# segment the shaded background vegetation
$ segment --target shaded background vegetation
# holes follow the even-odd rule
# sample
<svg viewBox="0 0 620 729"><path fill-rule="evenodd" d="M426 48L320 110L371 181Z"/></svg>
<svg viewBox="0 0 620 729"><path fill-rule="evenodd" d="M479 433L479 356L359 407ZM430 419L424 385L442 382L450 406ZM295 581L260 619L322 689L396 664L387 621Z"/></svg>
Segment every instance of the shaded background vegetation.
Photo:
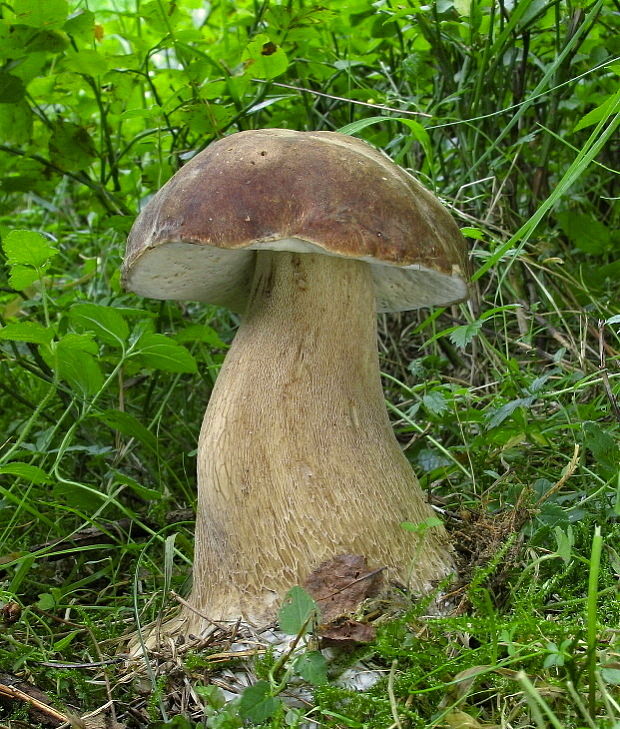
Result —
<svg viewBox="0 0 620 729"><path fill-rule="evenodd" d="M138 210L181 165L213 140L234 131L264 127L339 130L359 135L408 168L451 208L471 246L475 277L471 302L459 307L381 317L383 380L395 428L425 488L456 536L465 562L479 570L460 594L480 655L445 638L447 626L432 623L434 649L422 648L402 622L386 630L376 649L377 661L405 663L396 688L403 700L415 690L440 686L474 662L492 665L527 654L522 667L560 685L568 679L590 696L589 720L613 722L588 666L596 665L610 693L620 681L615 642L603 630L619 620L617 539L620 510L618 372L620 247L617 195L620 40L617 2L442 0L436 3L354 0L256 2L14 0L0 10L0 228L5 262L0 293L0 404L3 450L0 459L0 548L3 603L20 605L22 619L7 631L0 655L6 670L33 672L63 699L93 709L101 695L76 675L43 668L36 661L93 651L93 641L117 636L141 617L145 623L167 604L170 584L182 592L192 555L192 508L195 502L195 442L209 393L237 323L231 314L198 304L148 302L121 291L118 273L127 233ZM603 527L599 611L586 603L594 524ZM359 707L360 722L375 711L377 726L390 726L390 704L378 688L374 709ZM419 726L441 714L438 695L419 703ZM500 723L492 701L479 701L473 714ZM526 690L510 705L527 714ZM343 699L323 688L325 706ZM567 701L567 727L580 711ZM324 713L325 726L344 726L340 720ZM489 690L508 695L514 685Z"/></svg>

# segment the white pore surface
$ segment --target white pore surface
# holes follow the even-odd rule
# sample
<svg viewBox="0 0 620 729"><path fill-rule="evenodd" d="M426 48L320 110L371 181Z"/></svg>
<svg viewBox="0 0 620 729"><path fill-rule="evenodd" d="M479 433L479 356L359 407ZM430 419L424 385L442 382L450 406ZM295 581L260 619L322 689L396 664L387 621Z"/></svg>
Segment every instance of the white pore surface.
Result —
<svg viewBox="0 0 620 729"><path fill-rule="evenodd" d="M241 310L247 297L253 268L255 251L266 250L335 255L317 245L295 238L259 242L247 248L234 250L217 248L209 245L184 242L170 242L146 249L132 265L127 276L127 287L136 293L149 298L190 300L201 301L227 306L235 310ZM444 305L468 296L461 270L454 266L453 277L419 265L397 266L383 263L367 257L355 258L367 262L372 267L378 312L403 311L433 305Z"/></svg>

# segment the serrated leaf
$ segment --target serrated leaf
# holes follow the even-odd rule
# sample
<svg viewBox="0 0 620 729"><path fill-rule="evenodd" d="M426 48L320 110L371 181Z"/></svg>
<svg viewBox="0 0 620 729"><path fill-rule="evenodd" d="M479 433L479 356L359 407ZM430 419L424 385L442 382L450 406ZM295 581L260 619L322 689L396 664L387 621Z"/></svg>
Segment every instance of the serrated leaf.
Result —
<svg viewBox="0 0 620 729"><path fill-rule="evenodd" d="M310 628L311 618L319 612L316 603L306 590L299 586L295 586L287 592L278 614L278 622L281 630L285 633L291 635L297 635L302 631L307 632Z"/></svg>
<svg viewBox="0 0 620 729"><path fill-rule="evenodd" d="M463 349L470 343L480 330L482 326L482 321L478 320L462 326L459 326L450 333L449 337L453 344L461 349Z"/></svg>
<svg viewBox="0 0 620 729"><path fill-rule="evenodd" d="M434 414L439 415L448 409L448 404L446 399L439 391L431 391L422 397L422 402L427 410Z"/></svg>
<svg viewBox="0 0 620 729"><path fill-rule="evenodd" d="M115 410L107 410L93 416L102 421L111 428L126 436L135 438L145 445L154 452L157 452L157 440L155 436L131 414L123 411Z"/></svg>
<svg viewBox="0 0 620 729"><path fill-rule="evenodd" d="M9 284L15 291L23 291L29 288L38 280L40 275L37 270L28 266L19 265L15 265L11 267L9 278Z"/></svg>
<svg viewBox="0 0 620 729"><path fill-rule="evenodd" d="M2 246L7 257L7 260L10 265L24 265L36 268L41 268L50 261L50 259L58 253L57 248L50 243L43 235L34 231L26 230L12 230L3 238Z"/></svg>
<svg viewBox="0 0 620 729"><path fill-rule="evenodd" d="M26 25L36 27L52 27L61 25L65 20L68 14L68 4L66 0L14 0L13 7L17 22Z"/></svg>
<svg viewBox="0 0 620 729"><path fill-rule="evenodd" d="M317 686L327 683L327 662L323 655L317 651L311 651L303 654L299 657L295 663L294 669L303 679L312 684Z"/></svg>
<svg viewBox="0 0 620 729"><path fill-rule="evenodd" d="M132 354L139 355L145 366L170 372L185 373L193 373L197 371L197 365L193 356L183 347L167 336L147 332L140 337Z"/></svg>
<svg viewBox="0 0 620 729"><path fill-rule="evenodd" d="M266 681L262 680L244 690L239 701L239 713L243 718L255 723L259 723L271 717L279 706L281 701L271 695L271 689L270 684Z"/></svg>
<svg viewBox="0 0 620 729"><path fill-rule="evenodd" d="M37 322L10 322L0 330L0 340L18 341L39 344L45 344L50 342L53 337L53 332Z"/></svg>
<svg viewBox="0 0 620 729"><path fill-rule="evenodd" d="M89 303L81 303L72 307L69 313L69 317L72 323L85 330L94 332L95 336L101 341L112 346L122 347L129 336L129 328L124 318L118 311L111 307Z"/></svg>
<svg viewBox="0 0 620 729"><path fill-rule="evenodd" d="M39 467L29 464L21 462L14 462L0 466L0 474L7 475L12 475L26 480L38 485L42 484L49 483L50 479L46 473Z"/></svg>

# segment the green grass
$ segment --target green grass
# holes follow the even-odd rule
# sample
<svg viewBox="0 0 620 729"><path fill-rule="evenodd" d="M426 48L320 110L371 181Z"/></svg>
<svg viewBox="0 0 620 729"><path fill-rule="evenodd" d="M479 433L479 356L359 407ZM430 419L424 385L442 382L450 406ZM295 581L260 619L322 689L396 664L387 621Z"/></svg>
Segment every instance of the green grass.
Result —
<svg viewBox="0 0 620 729"><path fill-rule="evenodd" d="M261 727L302 726L304 714L326 727L453 727L618 728L620 724L620 579L619 253L617 190L620 51L617 2L445 2L428 5L365 0L265 2L69 2L34 3L19 0L0 9L0 231L5 264L0 285L0 599L4 621L0 668L44 689L59 708L91 713L114 699L117 720L124 726L239 727L239 713L204 688L181 717L173 695L181 675L198 688L209 684L209 651L187 655L174 677L161 668L135 681L124 662L88 668L48 666L99 662L115 655L118 637L174 606L169 589L185 594L192 555L196 441L204 409L237 322L225 311L196 304L144 301L121 290L118 273L127 232L139 208L195 150L232 131L265 127L348 131L381 148L445 200L470 242L475 282L471 302L457 307L380 317L381 353L388 408L405 451L458 545L463 581L454 587L459 614L432 618L420 604L380 626L376 642L353 654L386 677L366 693L346 692L331 680L316 687L312 704L296 711L279 706ZM33 726L23 702L4 704L5 724ZM268 663L257 668L269 699L278 695L283 675L272 676ZM276 44L277 53L261 54L265 42Z"/></svg>

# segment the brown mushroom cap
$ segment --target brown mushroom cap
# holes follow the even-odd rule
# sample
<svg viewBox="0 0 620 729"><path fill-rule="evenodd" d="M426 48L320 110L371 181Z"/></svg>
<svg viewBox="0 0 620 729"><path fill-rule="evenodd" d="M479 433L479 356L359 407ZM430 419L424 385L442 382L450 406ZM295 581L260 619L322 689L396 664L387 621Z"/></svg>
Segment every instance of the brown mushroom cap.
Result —
<svg viewBox="0 0 620 729"><path fill-rule="evenodd" d="M122 276L126 288L149 298L199 300L243 311L254 265L254 251L269 250L322 253L333 256L363 260L372 265L378 311L401 311L431 305L445 305L466 298L468 265L465 241L449 213L418 181L365 142L339 133L268 129L236 133L214 143L188 162L150 201L138 217L130 233Z"/></svg>

